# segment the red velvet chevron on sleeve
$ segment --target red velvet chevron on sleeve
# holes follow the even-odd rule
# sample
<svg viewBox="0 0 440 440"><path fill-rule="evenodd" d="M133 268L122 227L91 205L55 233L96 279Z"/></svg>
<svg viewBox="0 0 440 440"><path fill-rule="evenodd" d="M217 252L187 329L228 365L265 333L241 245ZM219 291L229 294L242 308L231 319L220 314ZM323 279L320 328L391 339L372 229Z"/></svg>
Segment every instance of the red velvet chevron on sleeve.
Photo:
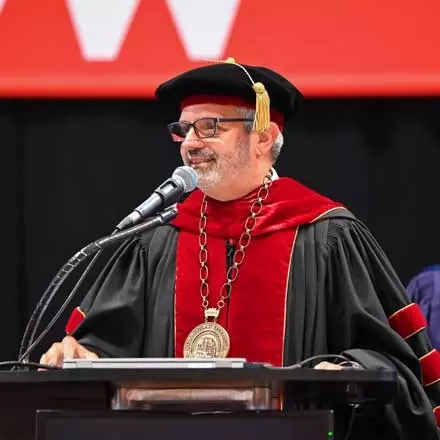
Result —
<svg viewBox="0 0 440 440"><path fill-rule="evenodd" d="M413 303L402 308L391 315L388 319L390 325L402 338L406 339L426 328L427 324L426 320L417 304Z"/></svg>
<svg viewBox="0 0 440 440"><path fill-rule="evenodd" d="M437 422L437 425L440 426L440 406L438 406L434 408L433 412Z"/></svg>
<svg viewBox="0 0 440 440"><path fill-rule="evenodd" d="M440 380L440 353L434 349L419 359L421 365L423 377L424 386L426 387L432 385Z"/></svg>
<svg viewBox="0 0 440 440"><path fill-rule="evenodd" d="M76 307L72 312L70 316L66 325L65 330L68 335L71 335L81 323L84 320L85 316L84 312L79 308L81 307Z"/></svg>

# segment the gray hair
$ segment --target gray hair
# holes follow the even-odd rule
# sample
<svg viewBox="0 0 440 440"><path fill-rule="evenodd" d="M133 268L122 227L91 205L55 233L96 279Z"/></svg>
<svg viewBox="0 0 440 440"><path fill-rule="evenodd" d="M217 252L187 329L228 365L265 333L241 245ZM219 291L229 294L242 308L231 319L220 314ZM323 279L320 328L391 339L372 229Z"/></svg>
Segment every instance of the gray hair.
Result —
<svg viewBox="0 0 440 440"><path fill-rule="evenodd" d="M272 146L271 152L272 160L273 165L277 160L281 151L284 142L284 138L282 132L280 131ZM255 110L243 107L236 107L237 110L241 118L248 119L254 119L255 115ZM245 122L245 129L248 134L252 133L253 127L253 122Z"/></svg>

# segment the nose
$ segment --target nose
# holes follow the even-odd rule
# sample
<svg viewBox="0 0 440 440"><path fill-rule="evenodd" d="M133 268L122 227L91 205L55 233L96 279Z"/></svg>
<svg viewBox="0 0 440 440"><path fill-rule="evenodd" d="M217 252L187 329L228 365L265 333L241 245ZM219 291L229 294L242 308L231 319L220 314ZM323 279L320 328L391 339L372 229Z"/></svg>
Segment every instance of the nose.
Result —
<svg viewBox="0 0 440 440"><path fill-rule="evenodd" d="M191 127L185 138L182 142L181 147L187 150L191 150L201 148L204 146L203 142L196 134L193 127Z"/></svg>

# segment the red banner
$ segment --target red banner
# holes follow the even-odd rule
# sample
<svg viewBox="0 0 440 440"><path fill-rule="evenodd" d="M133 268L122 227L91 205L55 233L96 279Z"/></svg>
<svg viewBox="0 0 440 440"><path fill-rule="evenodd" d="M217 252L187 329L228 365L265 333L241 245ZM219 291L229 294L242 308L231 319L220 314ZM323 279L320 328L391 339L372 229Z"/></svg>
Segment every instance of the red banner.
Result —
<svg viewBox="0 0 440 440"><path fill-rule="evenodd" d="M285 75L308 96L399 95L440 95L440 25L440 2L433 0L418 2L407 0L338 0L331 2L323 0L8 0L0 0L0 96L133 96L150 97L159 83L184 70L200 65L204 58L222 58L233 56L238 62L268 66Z"/></svg>

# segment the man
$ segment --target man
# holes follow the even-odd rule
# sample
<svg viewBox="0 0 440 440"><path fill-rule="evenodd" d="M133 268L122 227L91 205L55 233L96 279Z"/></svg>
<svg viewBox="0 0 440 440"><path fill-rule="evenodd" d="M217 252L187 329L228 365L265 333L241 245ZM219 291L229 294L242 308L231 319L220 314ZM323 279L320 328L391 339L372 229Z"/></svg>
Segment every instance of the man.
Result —
<svg viewBox="0 0 440 440"><path fill-rule="evenodd" d="M362 368L391 368L398 371L400 387L397 400L374 415L373 422L360 424L355 438L439 438L432 407L421 383L420 364L423 369L423 382L433 398L437 398L437 357L433 354L416 309L408 305L403 287L383 252L363 224L341 205L318 194L291 179L278 177L273 167L282 146L282 129L287 120L294 115L301 98L300 92L287 80L273 71L261 67L243 66L230 60L184 73L161 85L155 93L159 100L181 111L179 121L168 126L173 139L181 144L182 160L197 171L199 188L179 205L179 214L172 223L124 244L114 255L81 306L73 315L68 328L73 335L52 346L40 362L61 365L63 357L244 357L249 361L268 362L276 366L292 364L315 355L331 353L344 355ZM325 362L317 368L343 368Z"/></svg>

